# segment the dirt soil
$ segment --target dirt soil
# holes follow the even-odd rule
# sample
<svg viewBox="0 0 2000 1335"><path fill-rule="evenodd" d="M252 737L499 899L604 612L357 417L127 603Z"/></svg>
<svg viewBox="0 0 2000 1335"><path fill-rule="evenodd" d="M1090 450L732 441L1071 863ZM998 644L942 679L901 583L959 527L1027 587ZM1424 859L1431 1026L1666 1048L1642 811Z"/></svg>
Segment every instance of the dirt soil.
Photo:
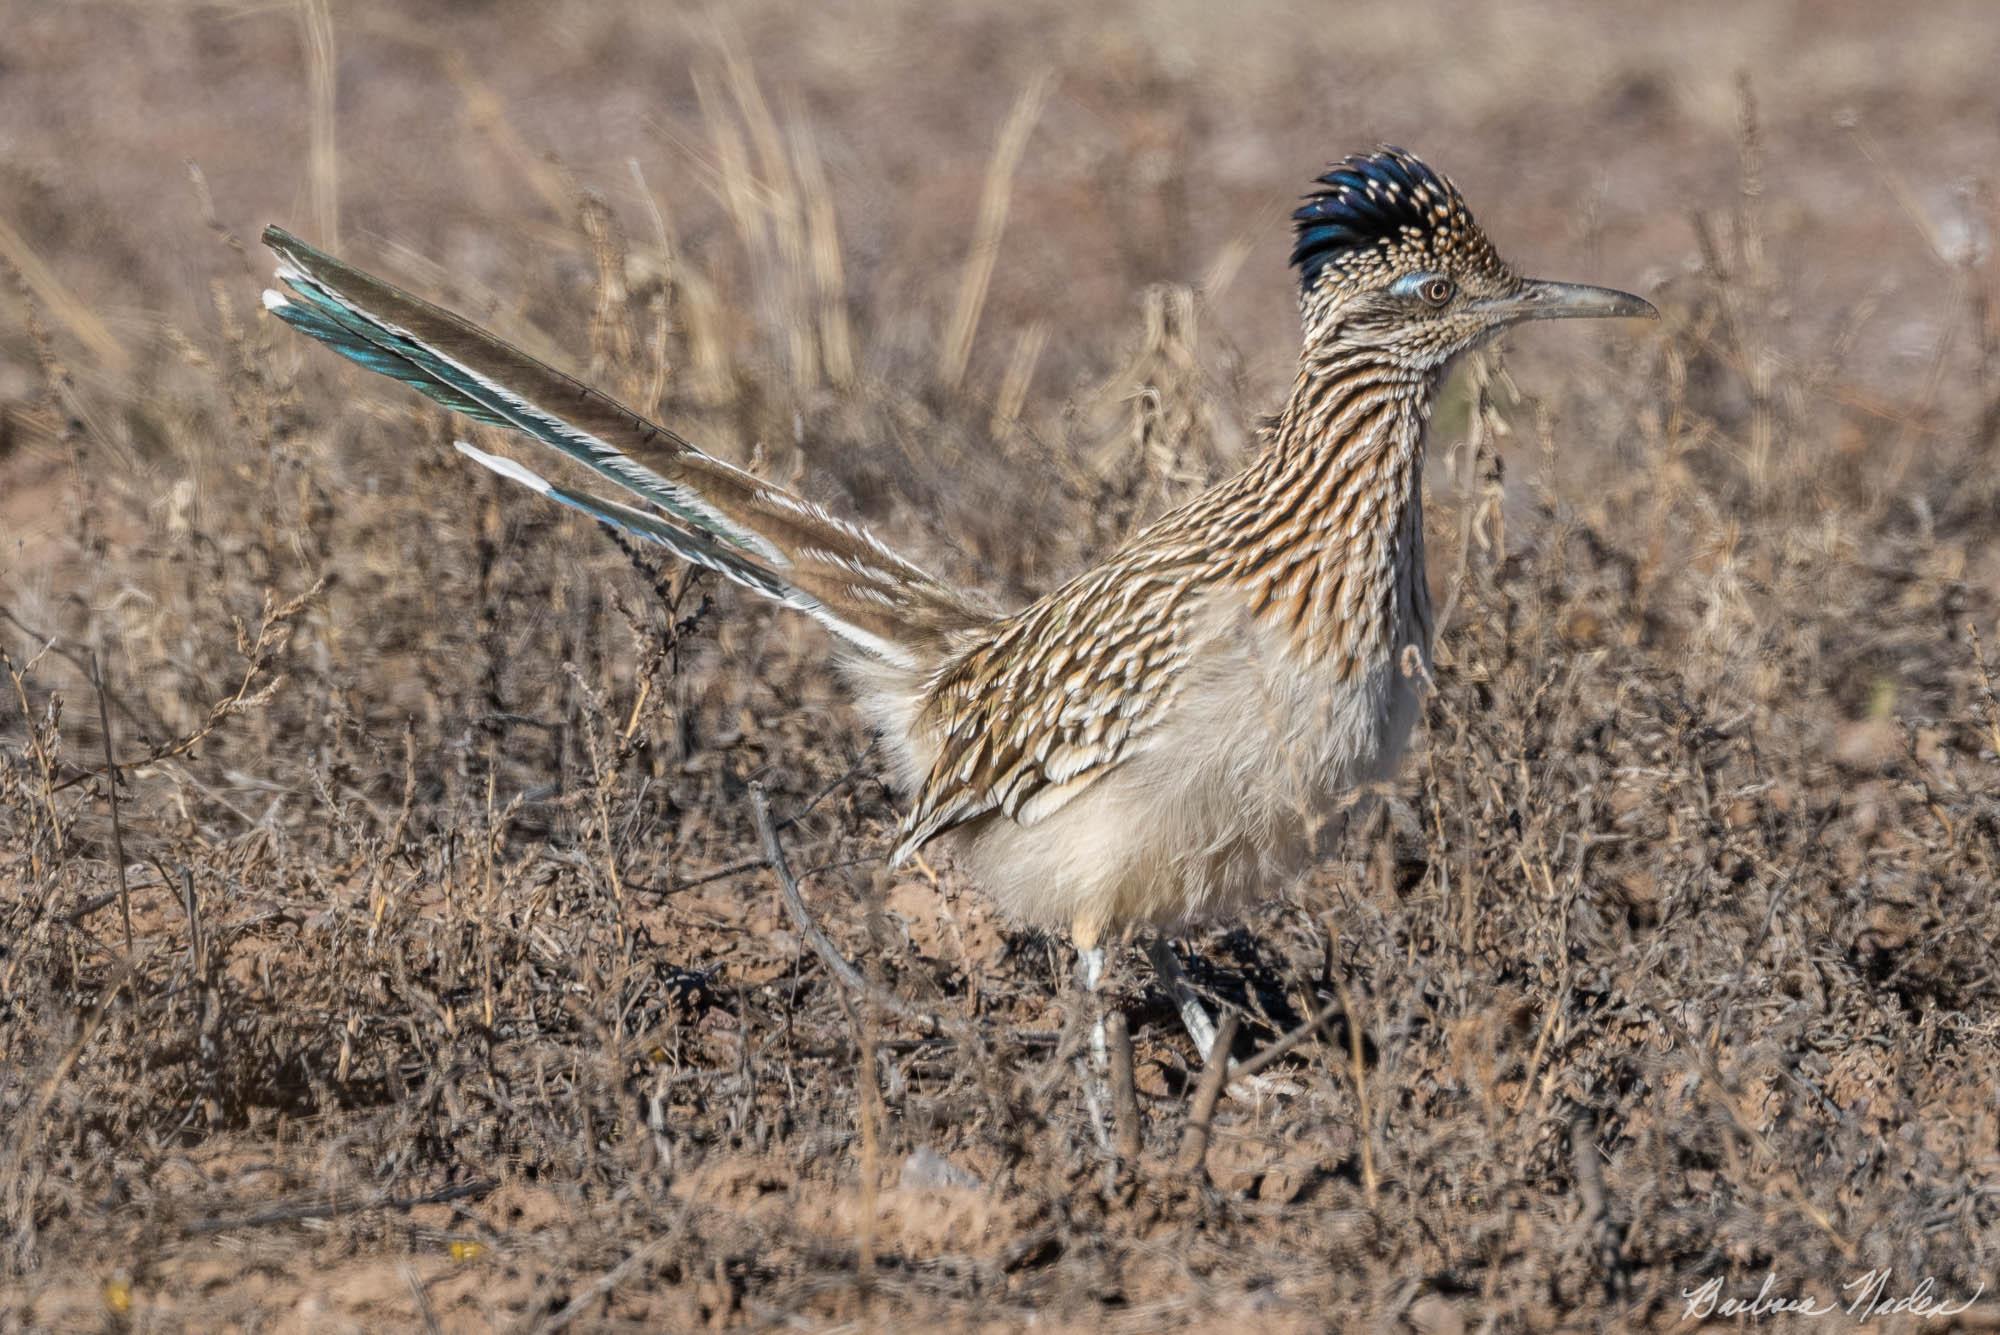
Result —
<svg viewBox="0 0 2000 1335"><path fill-rule="evenodd" d="M1855 1324L1905 1330L2000 1327L2000 626L2000 275L1994 268L2000 11L1964 3L1182 3L389 3L0 2L0 509L0 1331L493 1329L1520 1330ZM1049 588L1245 456L1297 354L1285 212L1325 161L1384 140L1450 171L1522 270L1647 293L1659 327L1534 327L1458 372L1436 417L1426 510L1441 643L1411 761L1308 882L1181 942L1199 987L1243 1015L1239 1057L1320 1023L1217 1106L1198 1165L1187 1155L1200 1064L1137 949L1120 950L1109 995L1132 1029L1140 1146L1121 1156L1084 1101L1068 946L1005 923L945 856L891 875L882 860L899 807L816 630L461 468L444 413L305 344L261 312L271 220L482 320L701 442L864 520L944 573L1014 601ZM767 789L811 911L871 990L844 989L788 917L752 820L750 783Z"/></svg>

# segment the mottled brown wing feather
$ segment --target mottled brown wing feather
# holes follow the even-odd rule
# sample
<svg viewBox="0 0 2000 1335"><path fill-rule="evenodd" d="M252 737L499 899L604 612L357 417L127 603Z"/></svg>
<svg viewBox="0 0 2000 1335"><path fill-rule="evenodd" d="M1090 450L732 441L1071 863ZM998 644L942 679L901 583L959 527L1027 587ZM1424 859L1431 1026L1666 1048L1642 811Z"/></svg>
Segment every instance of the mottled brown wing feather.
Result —
<svg viewBox="0 0 2000 1335"><path fill-rule="evenodd" d="M899 862L938 834L993 812L1030 826L1050 816L1144 746L1146 738L1172 710L1188 651L1188 623L1196 590L1179 551L1135 547L1000 623L992 637L948 663L935 682L920 726L929 725L941 739L940 753L903 822L893 860Z"/></svg>

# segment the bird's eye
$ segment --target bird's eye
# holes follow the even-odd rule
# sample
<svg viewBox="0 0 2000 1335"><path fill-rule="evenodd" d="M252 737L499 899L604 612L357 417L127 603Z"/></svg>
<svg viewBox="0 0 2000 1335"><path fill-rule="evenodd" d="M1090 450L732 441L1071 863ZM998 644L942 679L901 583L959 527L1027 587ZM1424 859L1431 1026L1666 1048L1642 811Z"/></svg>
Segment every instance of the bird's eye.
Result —
<svg viewBox="0 0 2000 1335"><path fill-rule="evenodd" d="M1434 276L1423 281L1418 288L1418 295L1431 305L1441 307L1451 299L1455 290L1453 283L1447 278Z"/></svg>

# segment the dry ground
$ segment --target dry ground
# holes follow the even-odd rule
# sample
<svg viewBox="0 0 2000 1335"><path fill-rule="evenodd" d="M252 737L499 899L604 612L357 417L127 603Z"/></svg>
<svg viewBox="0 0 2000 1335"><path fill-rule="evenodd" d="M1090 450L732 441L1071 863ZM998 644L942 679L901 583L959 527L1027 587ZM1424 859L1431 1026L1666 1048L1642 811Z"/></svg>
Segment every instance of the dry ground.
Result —
<svg viewBox="0 0 2000 1335"><path fill-rule="evenodd" d="M0 1329L870 1327L1538 1329L1678 1325L1701 1285L1829 1300L1871 1267L1956 1304L2000 1273L2000 704L1987 668L2000 643L2000 287L1991 256L2000 20L1986 4L1258 3L662 4L10 3L0 22L0 762ZM1162 996L1128 963L1144 1150L1123 1164L1100 1147L1077 1096L1061 943L1008 930L955 873L883 875L893 805L813 631L459 468L443 415L307 346L260 314L255 227L274 219L486 319L695 436L872 522L943 569L1019 597L1049 585L1242 454L1294 351L1282 211L1320 162L1388 138L1453 171L1503 248L1533 271L1646 290L1666 313L1659 329L1537 328L1457 379L1431 465L1433 576L1445 618L1436 692L1404 779L1311 883L1194 941L1202 983L1246 1012L1245 1053L1326 1008L1326 1030L1217 1113L1205 1174L1177 1168L1195 1073ZM769 788L815 915L916 1018L847 997L787 920L751 822L749 783ZM113 829L101 708L125 770Z"/></svg>

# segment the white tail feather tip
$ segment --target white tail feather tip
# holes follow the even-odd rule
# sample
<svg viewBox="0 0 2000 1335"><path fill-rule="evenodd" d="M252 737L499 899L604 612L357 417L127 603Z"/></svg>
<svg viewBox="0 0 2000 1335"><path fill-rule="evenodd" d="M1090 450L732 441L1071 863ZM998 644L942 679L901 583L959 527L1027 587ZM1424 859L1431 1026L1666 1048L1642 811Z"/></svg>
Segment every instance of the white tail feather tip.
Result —
<svg viewBox="0 0 2000 1335"><path fill-rule="evenodd" d="M551 494L551 484L539 475L513 460L484 452L459 439L453 443L458 451L495 473L545 496Z"/></svg>
<svg viewBox="0 0 2000 1335"><path fill-rule="evenodd" d="M275 311L290 304L285 295L277 290L267 288L262 291L262 303L265 309Z"/></svg>

